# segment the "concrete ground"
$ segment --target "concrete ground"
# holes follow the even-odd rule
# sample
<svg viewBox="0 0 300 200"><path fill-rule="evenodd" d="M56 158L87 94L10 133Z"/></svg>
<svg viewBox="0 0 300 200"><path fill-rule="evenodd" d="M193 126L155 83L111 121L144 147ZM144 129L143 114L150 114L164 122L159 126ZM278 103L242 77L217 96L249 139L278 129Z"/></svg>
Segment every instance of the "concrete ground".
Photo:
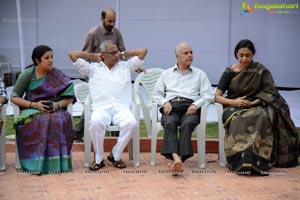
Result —
<svg viewBox="0 0 300 200"><path fill-rule="evenodd" d="M49 199L53 200L68 199L76 200L101 199L107 200L120 199L139 199L144 200L149 199L153 200L182 199L192 200L193 199L201 199L205 200L210 199L226 200L251 199L255 200L272 199L287 199L300 200L300 167L286 169L278 168L273 168L269 176L238 175L231 172L225 167L220 167L217 161L218 155L213 153L206 154L206 169L201 169L197 168L197 157L195 156L184 163L184 173L176 177L171 175L167 169L167 161L157 153L156 166L150 166L150 153L141 153L141 167L133 167L133 161L128 159L128 154L124 153L122 158L127 165L126 169L119 169L115 168L105 159L106 167L96 172L92 172L83 166L84 155L82 151L77 151L73 152L73 172L64 174L32 175L17 172L15 168L14 153L10 152L6 153L6 171L0 172L0 200L20 199L29 200L40 200Z"/></svg>

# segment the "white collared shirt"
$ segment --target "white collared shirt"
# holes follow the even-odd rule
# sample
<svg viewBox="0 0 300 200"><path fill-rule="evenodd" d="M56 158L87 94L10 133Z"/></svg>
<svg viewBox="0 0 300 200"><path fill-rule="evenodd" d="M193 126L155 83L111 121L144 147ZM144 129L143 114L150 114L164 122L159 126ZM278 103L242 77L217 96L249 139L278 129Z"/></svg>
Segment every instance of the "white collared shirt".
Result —
<svg viewBox="0 0 300 200"><path fill-rule="evenodd" d="M195 67L191 66L186 73L182 73L178 68L176 64L175 66L168 69L163 72L157 82L154 89L152 97L153 102L154 102L161 106L168 101L176 97L180 97L187 98L193 100L195 105L199 108L204 104L208 104L214 101L213 88L212 90L211 84L205 72L202 70Z"/></svg>
<svg viewBox="0 0 300 200"><path fill-rule="evenodd" d="M91 109L95 110L96 108L107 109L113 108L117 110L125 106L131 106L132 100L131 70L135 70L137 66L141 66L144 62L136 56L126 61L119 61L111 70L105 65L103 61L99 63L90 63L82 59L77 59L74 65L83 76L89 77L89 88L91 100L92 100Z"/></svg>

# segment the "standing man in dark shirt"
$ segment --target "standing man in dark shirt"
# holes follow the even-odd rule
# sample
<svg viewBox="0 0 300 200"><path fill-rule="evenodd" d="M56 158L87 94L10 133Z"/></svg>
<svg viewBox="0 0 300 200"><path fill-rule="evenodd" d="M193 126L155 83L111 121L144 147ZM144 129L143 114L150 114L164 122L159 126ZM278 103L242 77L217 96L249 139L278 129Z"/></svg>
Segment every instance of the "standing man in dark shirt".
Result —
<svg viewBox="0 0 300 200"><path fill-rule="evenodd" d="M119 51L121 52L125 51L125 47L124 42L122 36L120 32L117 28L113 27L115 26L116 18L116 13L113 9L109 8L107 8L102 11L101 16L101 23L97 26L91 29L90 29L85 38L83 47L83 51L89 52L92 53L99 53L99 46L102 42L106 40L110 40L114 42L117 46Z"/></svg>
<svg viewBox="0 0 300 200"><path fill-rule="evenodd" d="M84 40L83 49L81 50L90 53L98 53L100 52L99 47L102 42L106 40L110 40L112 41L117 45L119 53L119 58L125 60L124 55L125 47L122 35L118 29L113 26L115 26L116 18L116 12L111 8L106 8L102 11L101 16L101 21L99 25L89 30ZM82 142L84 126L84 115L82 112L82 114L79 121L75 124L74 128L75 140L81 142ZM113 132L112 135L116 135L119 133L117 132Z"/></svg>

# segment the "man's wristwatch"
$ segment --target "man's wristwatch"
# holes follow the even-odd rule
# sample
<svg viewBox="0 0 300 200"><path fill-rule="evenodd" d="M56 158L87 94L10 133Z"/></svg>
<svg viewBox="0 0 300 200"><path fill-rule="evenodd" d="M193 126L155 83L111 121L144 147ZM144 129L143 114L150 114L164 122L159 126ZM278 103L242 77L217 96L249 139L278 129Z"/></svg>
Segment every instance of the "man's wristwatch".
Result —
<svg viewBox="0 0 300 200"><path fill-rule="evenodd" d="M122 60L126 60L125 55L125 51L123 51L122 53L121 51L122 59Z"/></svg>

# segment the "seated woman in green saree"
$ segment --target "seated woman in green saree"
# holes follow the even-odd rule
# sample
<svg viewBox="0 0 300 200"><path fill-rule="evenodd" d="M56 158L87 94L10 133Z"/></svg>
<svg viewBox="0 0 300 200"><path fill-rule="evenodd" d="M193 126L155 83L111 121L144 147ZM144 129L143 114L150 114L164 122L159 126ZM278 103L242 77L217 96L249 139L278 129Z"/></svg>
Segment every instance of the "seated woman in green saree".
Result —
<svg viewBox="0 0 300 200"><path fill-rule="evenodd" d="M34 174L55 173L67 172L72 170L71 150L73 142L72 119L70 114L66 110L67 105L73 102L74 96L74 86L70 79L58 69L53 67L53 55L51 47L40 45L33 50L32 57L34 65L24 70L19 76L11 95L11 102L19 106L21 110L21 112L15 124L17 142L20 161L22 169L26 172ZM49 101L50 104L44 103Z"/></svg>
<svg viewBox="0 0 300 200"><path fill-rule="evenodd" d="M223 73L218 84L215 94L215 101L224 105L223 121L226 132L225 137L225 152L227 159L228 167L232 170L238 173L256 173L264 175L269 175L269 170L272 166L283 167L292 167L297 165L299 153L299 144L297 131L293 122L290 117L289 107L277 90L270 71L260 63L252 60L255 50L253 43L249 40L241 40L237 45L234 52L237 59L238 63L227 68ZM272 108L272 114L268 112L268 107Z"/></svg>

